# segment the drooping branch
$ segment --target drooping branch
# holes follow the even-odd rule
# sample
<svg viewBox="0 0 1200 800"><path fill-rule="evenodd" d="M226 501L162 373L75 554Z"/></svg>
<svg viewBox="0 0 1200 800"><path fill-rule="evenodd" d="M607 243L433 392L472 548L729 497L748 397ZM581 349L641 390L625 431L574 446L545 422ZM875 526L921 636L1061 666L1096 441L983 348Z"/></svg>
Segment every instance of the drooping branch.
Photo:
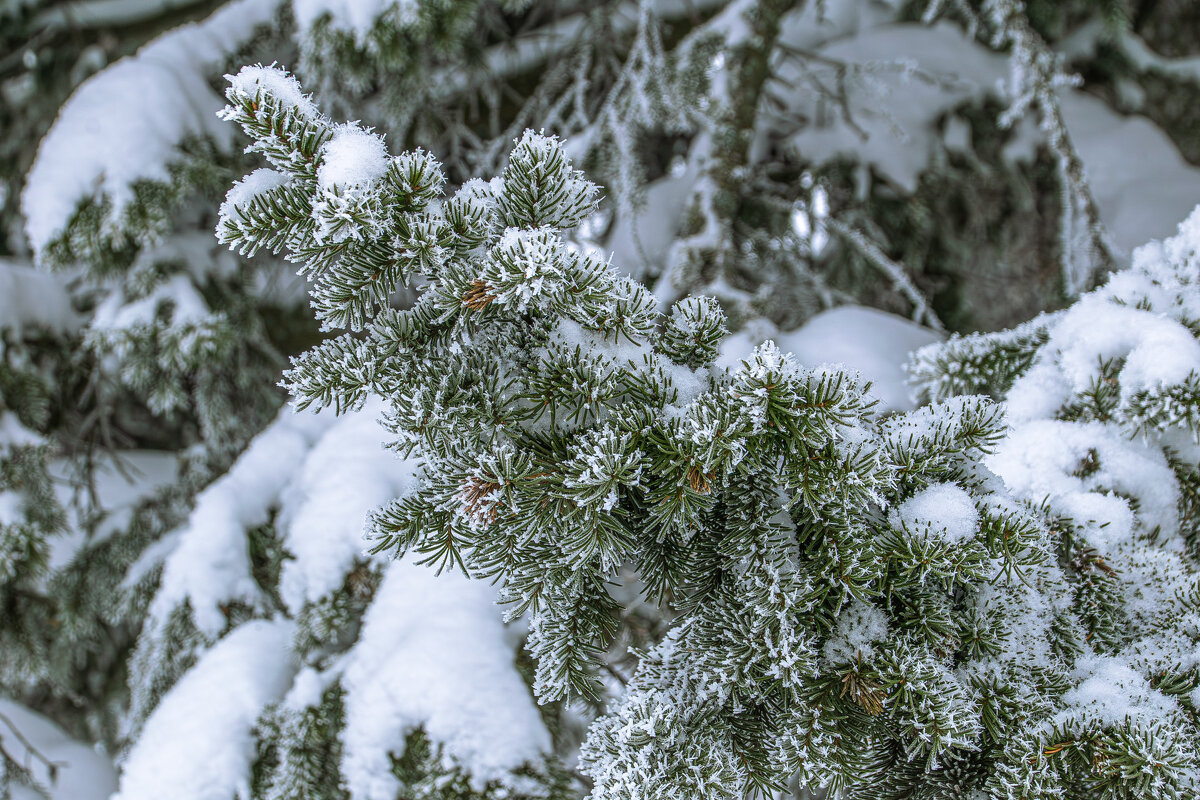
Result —
<svg viewBox="0 0 1200 800"><path fill-rule="evenodd" d="M588 12L584 11L557 20L546 26L515 37L510 41L489 48L483 54L484 73L491 79L503 79L526 72L543 64L552 63L578 46L579 37L588 31ZM721 0L652 0L648 4L658 18L672 19L705 12L720 4ZM455 64L436 70L430 78L430 84L437 86L448 96L466 91L470 87L470 75ZM617 6L611 13L613 33L620 35L631 33L639 24L641 7L647 4L637 0Z"/></svg>
<svg viewBox="0 0 1200 800"><path fill-rule="evenodd" d="M988 0L984 8L994 29L993 46L1011 47L1010 106L1000 122L1011 125L1032 107L1039 113L1041 127L1056 158L1062 188L1061 255L1064 285L1069 296L1075 296L1091 287L1098 278L1115 269L1120 262L1105 225L1086 174L1086 168L1068 129L1057 93L1058 88L1076 82L1061 71L1058 57L1030 23L1020 0Z"/></svg>
<svg viewBox="0 0 1200 800"><path fill-rule="evenodd" d="M681 291L714 291L728 299L746 300L726 280L734 255L732 228L740 206L741 189L751 158L751 148L761 100L771 72L771 62L785 15L799 5L798 0L744 0L732 4L693 37L722 33L726 39L712 59L713 75L710 91L707 128L693 148L705 163L704 172L691 195L691 227L672 249L667 267L673 285Z"/></svg>

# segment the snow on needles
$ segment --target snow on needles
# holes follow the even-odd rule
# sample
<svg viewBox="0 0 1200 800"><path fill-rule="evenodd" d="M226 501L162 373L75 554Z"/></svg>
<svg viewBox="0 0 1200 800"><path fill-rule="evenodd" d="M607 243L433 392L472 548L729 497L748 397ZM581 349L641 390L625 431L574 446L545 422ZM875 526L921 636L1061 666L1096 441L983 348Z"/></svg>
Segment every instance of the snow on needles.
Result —
<svg viewBox="0 0 1200 800"><path fill-rule="evenodd" d="M1177 535L1179 485L1162 451L1164 444L1178 451L1181 445L1173 428L1196 424L1184 415L1177 415L1172 392L1189 391L1200 379L1200 345L1189 326L1200 307L1200 257L1200 208L1181 225L1179 235L1138 249L1132 266L1058 316L1047 329L1048 339L1031 368L1013 383L1006 400L1014 429L987 464L1018 494L1036 502L1047 500L1055 510L1083 527L1090 544L1106 554L1138 532L1159 531L1167 540Z"/></svg>
<svg viewBox="0 0 1200 800"><path fill-rule="evenodd" d="M317 172L317 183L321 189L362 187L373 183L386 171L390 159L383 137L353 124L344 124L336 127L333 137L322 148L322 163Z"/></svg>
<svg viewBox="0 0 1200 800"><path fill-rule="evenodd" d="M1037 420L1017 425L986 463L1016 494L1037 501L1047 499L1052 509L1082 526L1090 545L1106 553L1135 532L1136 521L1128 497L1135 498L1142 523L1146 530L1161 529L1167 537L1177 528L1178 483L1160 449L1127 437L1098 421L1084 424L1054 420Z"/></svg>
<svg viewBox="0 0 1200 800"><path fill-rule="evenodd" d="M1097 723L1104 726L1116 726L1128 719L1141 719L1152 723L1166 720L1180 712L1176 702L1150 686L1148 680L1117 658L1091 655L1081 659L1076 665L1074 677L1082 681L1062 697L1066 708L1055 719L1059 724L1081 718L1085 723Z"/></svg>
<svg viewBox="0 0 1200 800"><path fill-rule="evenodd" d="M309 96L305 94L298 80L287 72L274 66L265 66L261 65L243 66L237 74L225 76L234 90L252 97L261 91L274 97L284 104L304 116L313 117L319 116L319 111ZM218 113L224 119L224 113Z"/></svg>
<svg viewBox="0 0 1200 800"><path fill-rule="evenodd" d="M232 217L234 211L245 207L257 196L269 190L285 184L288 179L284 174L269 168L259 168L249 173L242 179L236 182L227 193L225 199L220 208L220 217L225 218Z"/></svg>
<svg viewBox="0 0 1200 800"><path fill-rule="evenodd" d="M22 196L27 235L38 257L65 228L81 201L109 199L109 223L115 225L133 197L133 183L142 180L169 181L168 165L180 159L179 145L192 136L204 137L228 149L233 132L215 116L224 105L223 99L208 85L207 74L253 33L258 25L269 22L280 0L234 0L202 22L189 24L162 35L131 56L121 60L85 81L63 106L54 125L42 141Z"/></svg>
<svg viewBox="0 0 1200 800"><path fill-rule="evenodd" d="M421 724L431 740L445 744L445 755L471 772L471 784L477 791L493 780L513 781L509 771L528 763L537 764L552 745L528 689L513 667L514 647L508 641L493 587L452 572L438 575L429 568L397 561L390 568L365 619L361 638L350 654L343 682L346 689L346 722L342 770L351 796L358 800L392 800L400 787L390 768L391 756L406 733Z"/></svg>
<svg viewBox="0 0 1200 800"><path fill-rule="evenodd" d="M291 653L292 623L260 620L243 624L219 642L170 690L148 720L124 767L119 790L112 800L211 800L250 799L250 768L255 756L255 740L251 729L265 707L283 697L298 667Z"/></svg>
<svg viewBox="0 0 1200 800"><path fill-rule="evenodd" d="M1057 407L1071 395L1086 392L1101 378L1102 364L1121 361L1121 392L1124 399L1144 390L1180 384L1200 368L1200 344L1188 328L1178 321L1154 311L1115 304L1107 293L1097 293L1084 298L1064 314L1052 331L1048 350L1054 357L1042 360L1011 388L1008 399L1010 413L1017 419L1036 418Z"/></svg>
<svg viewBox="0 0 1200 800"><path fill-rule="evenodd" d="M868 603L854 599L839 614L836 630L826 642L824 649L825 658L832 664L839 665L860 661L870 661L877 656L878 646L888 641L888 619L885 612Z"/></svg>
<svg viewBox="0 0 1200 800"><path fill-rule="evenodd" d="M1139 728L1177 724L1182 713L1176 700L1153 688L1148 676L1186 672L1200 661L1193 641L1181 632L1195 625L1195 613L1180 604L1195 587L1196 574L1183 556L1180 469L1170 458L1193 470L1199 448L1200 422L1186 404L1200 381L1200 349L1193 329L1200 307L1200 212L1197 208L1172 238L1137 249L1132 266L1045 323L1047 337L1030 368L1014 382L1007 396L1011 429L985 462L1019 499L1045 508L1072 532L1084 561L1073 562L1072 569L1103 569L1112 576L1107 590L1125 613L1123 626L1137 635L1110 652L1084 655L1073 665L1072 688L1063 695L1061 710L1048 722L1074 736L1083 731L1129 724ZM993 603L1010 603L1013 598L996 596ZM1176 393L1186 398L1173 406Z"/></svg>

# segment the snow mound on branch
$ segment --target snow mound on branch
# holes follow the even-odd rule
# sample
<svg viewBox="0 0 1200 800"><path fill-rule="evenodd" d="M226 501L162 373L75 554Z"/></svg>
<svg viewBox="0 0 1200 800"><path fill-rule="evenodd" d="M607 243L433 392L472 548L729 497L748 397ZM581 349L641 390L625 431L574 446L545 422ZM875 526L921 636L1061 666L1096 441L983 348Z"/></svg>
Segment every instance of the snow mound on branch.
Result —
<svg viewBox="0 0 1200 800"><path fill-rule="evenodd" d="M287 696L290 709L315 704L330 681L340 679L345 690L344 775L354 798L395 798L398 787L390 755L402 753L407 735L420 726L450 764L467 771L476 789L496 780L515 791L530 779L510 774L524 764L538 766L552 745L528 690L513 664L518 640L506 628L491 585L377 557L373 561L388 570L364 618L359 640L344 658L324 672L297 671L290 658L270 654L292 649L293 626L260 622L243 625L208 651L168 694L139 737L146 755L131 764L120 800L140 800L152 786L171 797L227 799L243 788L243 721L253 721L265 703ZM374 400L358 411L342 416L285 410L242 454L229 472L199 495L192 515L169 544L160 591L151 604L152 624L141 636L161 636L153 627L187 600L201 631L213 638L227 622L222 607L233 599L264 606L250 571L247 532L277 511L273 524L289 557L282 566L279 595L292 613L339 590L356 562L364 558L364 526L369 512L415 487L417 463L401 459L383 446L389 437L378 421L384 403ZM234 740L217 754L202 750L187 764L215 760L224 766L206 794L193 789L194 769L180 767L180 778L162 776L176 768L176 749L154 748L156 719L184 715L203 685L210 692L224 680L244 695L236 709L228 703L196 719L194 738L209 741ZM226 653L243 647L230 641L257 627L277 642L235 659L249 662L248 671L264 671L270 688L247 699ZM153 759L163 760L163 775L150 774Z"/></svg>
<svg viewBox="0 0 1200 800"><path fill-rule="evenodd" d="M209 321L212 316L208 305L188 275L176 274L159 283L146 297L127 302L124 293L114 291L99 304L88 327L90 331L100 333L117 331L154 325L161 308L165 305L171 309L171 322L173 326L197 325Z"/></svg>
<svg viewBox="0 0 1200 800"><path fill-rule="evenodd" d="M377 422L383 405L372 399L363 410L339 418L315 444L283 498L278 525L285 532L285 547L294 558L284 562L280 582L281 596L288 608L297 613L306 602L314 602L338 589L365 546L364 528L368 513L412 489L418 462L402 459L382 446L387 434Z"/></svg>
<svg viewBox="0 0 1200 800"><path fill-rule="evenodd" d="M267 705L283 698L298 667L291 652L293 629L291 622L258 620L241 625L219 642L170 690L148 720L123 769L120 790L112 800L210 800L249 799L250 768L256 753L253 725Z"/></svg>
<svg viewBox="0 0 1200 800"><path fill-rule="evenodd" d="M701 171L697 160L688 160L678 174L671 174L647 185L634 214L619 213L605 241L604 250L612 253L612 261L626 270L631 277L641 280L649 268L664 264L687 209L692 190Z"/></svg>
<svg viewBox="0 0 1200 800"><path fill-rule="evenodd" d="M236 599L255 605L260 593L252 576L246 540L248 528L268 522L271 509L279 509L275 524L291 557L282 565L280 593L291 612L338 589L365 547L364 527L368 513L408 490L415 479L416 461L401 459L383 447L388 435L377 421L383 405L373 401L360 411L342 416L284 410L265 431L255 438L227 474L202 491L188 520L174 538L173 551L166 557L162 584L151 606L151 616L160 622L187 599L199 629L212 637L226 624L221 607Z"/></svg>
<svg viewBox="0 0 1200 800"><path fill-rule="evenodd" d="M1116 244L1127 254L1147 241L1171 235L1178 222L1187 216L1200 196L1200 169L1185 161L1165 132L1145 118L1137 115L1121 116L1101 100L1077 90L1060 90L1060 104L1070 133L1087 171L1087 177L1107 228Z"/></svg>
<svg viewBox="0 0 1200 800"><path fill-rule="evenodd" d="M902 525L913 534L954 543L962 542L973 537L977 530L979 519L978 512L969 494L957 485L948 482L928 487L902 503L894 512L893 524Z"/></svg>
<svg viewBox="0 0 1200 800"><path fill-rule="evenodd" d="M859 160L863 169L874 169L911 194L937 145L937 119L968 99L992 92L998 81L1008 75L1008 59L976 44L948 22L935 25L884 25L826 44L817 51L823 57L848 66L846 109L828 108L829 103L815 92L804 70L813 69L817 78L827 82L838 67L806 64L803 60L785 62L780 73L780 83L797 87L788 94L789 107L814 123L791 135L787 144L803 158L819 163L845 155Z"/></svg>
<svg viewBox="0 0 1200 800"><path fill-rule="evenodd" d="M22 507L22 501L21 496L14 492L8 490L0 491L0 526L12 525L22 521L24 517Z"/></svg>
<svg viewBox="0 0 1200 800"><path fill-rule="evenodd" d="M338 125L332 138L322 148L322 163L317 172L318 186L322 189L361 187L369 185L382 176L388 167L389 156L383 137L353 124Z"/></svg>
<svg viewBox="0 0 1200 800"><path fill-rule="evenodd" d="M915 408L903 369L910 353L940 340L939 334L896 315L866 307L843 306L817 314L800 328L789 333L775 333L772 326L752 323L722 343L718 366L732 369L748 357L753 347L766 338L774 339L782 351L792 353L799 363L812 367L824 364L839 364L872 382L871 394L879 400L878 412L905 411Z"/></svg>
<svg viewBox="0 0 1200 800"><path fill-rule="evenodd" d="M253 34L257 26L270 20L280 0L234 0L205 20L170 31L84 82L66 103L41 144L22 196L27 235L38 256L64 229L82 200L107 198L111 203L109 222L115 225L133 197L133 183L144 180L170 181L167 165L180 160L180 145L190 137L204 137L229 150L233 132L215 116L225 102L208 84L207 74Z"/></svg>
<svg viewBox="0 0 1200 800"><path fill-rule="evenodd" d="M26 428L20 421L15 413L7 410L1 410L0 415L0 454L4 454L10 448L29 446L37 446L45 443L45 439L39 434Z"/></svg>
<svg viewBox="0 0 1200 800"><path fill-rule="evenodd" d="M332 422L333 416L294 412L285 408L271 425L256 437L227 474L201 492L178 540L178 547L166 558L161 586L150 607L150 617L161 622L187 599L190 603L198 628L212 637L227 624L221 606L235 599L255 605L260 593L251 573L250 558L246 543L246 529L268 522L271 509L302 466L312 443Z"/></svg>
<svg viewBox="0 0 1200 800"><path fill-rule="evenodd" d="M1049 417L1073 396L1084 394L1105 378L1102 365L1120 363L1120 398L1127 402L1139 392L1162 389L1183 384L1189 377L1200 373L1200 343L1185 325L1157 311L1115 304L1107 291L1086 296L1060 317L1038 362L1012 386L1008 398L1009 413L1017 421Z"/></svg>
<svg viewBox="0 0 1200 800"><path fill-rule="evenodd" d="M492 780L513 782L509 771L528 763L537 764L552 745L528 690L513 666L514 651L502 622L494 591L488 584L453 573L436 574L429 568L398 561L391 566L365 619L360 640L347 657L348 663L343 679L346 695L343 770L348 790L356 800L392 800L400 785L391 772L391 756L407 732L422 725L431 740L445 744L445 755L470 772L472 787L479 791Z"/></svg>
<svg viewBox="0 0 1200 800"><path fill-rule="evenodd" d="M359 45L365 44L368 35L380 17L391 12L399 27L405 27L416 21L420 3L415 0L294 0L292 8L299 35L304 38L308 37L316 23L323 18L327 18L329 29L351 35Z"/></svg>

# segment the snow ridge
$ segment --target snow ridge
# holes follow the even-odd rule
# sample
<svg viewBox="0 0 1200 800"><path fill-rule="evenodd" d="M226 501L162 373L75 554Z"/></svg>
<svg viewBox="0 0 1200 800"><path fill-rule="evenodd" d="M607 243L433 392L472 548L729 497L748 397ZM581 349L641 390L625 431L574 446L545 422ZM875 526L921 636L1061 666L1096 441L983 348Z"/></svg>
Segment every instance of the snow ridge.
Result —
<svg viewBox="0 0 1200 800"><path fill-rule="evenodd" d="M208 74L262 25L270 20L281 0L234 0L206 19L170 31L85 81L66 103L41 144L21 198L27 235L37 257L62 233L81 201L108 199L108 225L119 230L121 215L134 197L133 185L141 180L170 181L168 165L180 160L179 146L190 137L204 137L225 150L232 146L232 132L215 116L225 102L208 84Z"/></svg>
<svg viewBox="0 0 1200 800"><path fill-rule="evenodd" d="M396 561L390 568L367 615L359 642L349 654L343 681L346 691L343 773L354 800L393 800L400 785L390 770L390 755L407 732L422 725L432 741L444 743L446 755L470 772L472 788L481 791L489 781L513 782L509 771L525 764L537 764L552 746L527 687L513 667L514 649L508 639L492 586L454 573L437 574L428 567Z"/></svg>
<svg viewBox="0 0 1200 800"><path fill-rule="evenodd" d="M148 720L124 766L119 791L111 800L222 800L250 798L250 769L256 752L252 727L266 706L282 698L298 667L290 648L294 625L287 621L257 620L243 624L220 641L170 690Z"/></svg>

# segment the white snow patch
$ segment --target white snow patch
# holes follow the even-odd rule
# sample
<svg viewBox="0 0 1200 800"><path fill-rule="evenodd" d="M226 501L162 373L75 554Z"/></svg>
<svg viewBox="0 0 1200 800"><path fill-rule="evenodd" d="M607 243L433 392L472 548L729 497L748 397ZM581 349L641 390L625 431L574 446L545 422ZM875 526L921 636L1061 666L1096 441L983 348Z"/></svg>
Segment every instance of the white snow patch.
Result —
<svg viewBox="0 0 1200 800"><path fill-rule="evenodd" d="M23 502L20 495L12 491L0 491L0 526L12 525L20 522L24 519L23 510Z"/></svg>
<svg viewBox="0 0 1200 800"><path fill-rule="evenodd" d="M731 334L721 341L718 357L715 362L715 369L736 370L741 363L749 358L758 345L768 340L778 340L781 335L777 326L767 318L756 317L750 319L737 331Z"/></svg>
<svg viewBox="0 0 1200 800"><path fill-rule="evenodd" d="M1103 361L1125 359L1120 374L1122 394L1127 395L1141 390L1181 384L1193 373L1200 371L1200 343L1184 325L1162 314L1111 302L1106 292L1087 295L1064 313L1053 329L1042 359L1053 361L1066 380L1070 392L1076 394L1086 392L1100 376L1099 364ZM1018 381L1012 389L1019 397L1029 390ZM1052 391L1050 401L1058 401L1060 392Z"/></svg>
<svg viewBox="0 0 1200 800"><path fill-rule="evenodd" d="M1008 74L1007 59L974 43L948 22L930 26L914 24L881 25L818 47L819 55L852 65L846 84L847 115L813 88L804 70L810 70L827 85L836 85L832 67L801 60L784 62L780 69L781 82L795 87L788 95L789 110L813 122L798 132L789 132L788 145L803 158L820 163L842 156L851 156L911 193L916 187L919 174L928 167L930 156L941 144L935 122L965 100L993 92L998 80Z"/></svg>
<svg viewBox="0 0 1200 800"><path fill-rule="evenodd" d="M233 0L207 19L172 30L83 82L61 109L57 119L41 144L21 198L28 238L38 257L63 230L81 201L106 197L111 201L109 223L115 227L133 196L132 184L140 180L170 181L167 165L180 159L179 145L190 136L205 137L226 150L231 146L233 131L215 116L225 103L208 83L208 73L255 32L256 27L270 21L280 0Z"/></svg>
<svg viewBox="0 0 1200 800"><path fill-rule="evenodd" d="M277 526L284 534L285 548L295 557L284 563L280 581L280 595L290 610L297 613L306 602L315 601L339 588L354 562L364 552L364 527L368 513L411 489L417 466L416 460L404 460L383 446L389 437L377 421L383 403L372 401L362 410L341 417L322 435L305 459L294 482L284 494Z"/></svg>
<svg viewBox="0 0 1200 800"><path fill-rule="evenodd" d="M473 786L479 791L488 780L508 780L508 771L527 763L538 764L551 745L529 691L513 667L514 649L508 641L492 587L451 572L439 576L427 567L397 561L389 569L364 622L360 640L349 654L343 681L347 692L342 771L351 795L358 800L393 800L399 785L392 773L390 753L402 751L405 734L421 724L433 741L444 743L446 754L470 772Z"/></svg>
<svg viewBox="0 0 1200 800"><path fill-rule="evenodd" d="M120 585L124 591L136 586L148 575L154 570L161 566L178 545L183 532L180 528L169 532L153 543L145 548L139 556L127 570Z"/></svg>
<svg viewBox="0 0 1200 800"><path fill-rule="evenodd" d="M1053 510L1074 520L1089 544L1106 556L1132 535L1136 520L1146 532L1157 529L1167 538L1177 535L1178 484L1161 451L1142 442L1128 439L1117 427L1105 424L1036 420L1016 426L984 463L1001 478L1012 492L1035 503L1048 499ZM1125 496L1137 498L1139 511L1136 519Z"/></svg>
<svg viewBox="0 0 1200 800"><path fill-rule="evenodd" d="M288 179L286 175L270 168L259 168L249 173L242 179L234 183L227 193L225 199L220 208L220 217L225 218L232 217L234 211L247 205L257 196L269 190L287 183Z"/></svg>
<svg viewBox="0 0 1200 800"><path fill-rule="evenodd" d="M201 325L213 318L208 305L188 275L177 273L156 286L146 296L136 300L128 301L123 292L112 292L98 305L88 327L93 332L110 332L153 326L160 308L165 305L171 308L171 326Z"/></svg>
<svg viewBox="0 0 1200 800"><path fill-rule="evenodd" d="M1116 245L1127 253L1149 240L1165 237L1175 232L1177 223L1192 211L1200 194L1200 170L1183 159L1167 134L1143 116L1118 114L1102 100L1077 90L1060 90L1060 105L1074 143L1087 170L1087 177L1103 219Z"/></svg>
<svg viewBox="0 0 1200 800"><path fill-rule="evenodd" d="M1174 701L1150 687L1148 681L1116 657L1088 655L1076 663L1075 676L1083 679L1062 697L1065 709L1056 716L1060 722L1078 714L1086 720L1105 726L1118 726L1126 720L1144 719L1150 722L1165 720L1179 710Z"/></svg>
<svg viewBox="0 0 1200 800"><path fill-rule="evenodd" d="M291 649L293 626L290 622L255 620L238 627L204 654L166 695L150 717L124 765L119 791L112 800L230 800L250 800L250 768L255 755L255 740L251 729L265 707L283 697L298 667Z"/></svg>
<svg viewBox="0 0 1200 800"><path fill-rule="evenodd" d="M40 445L45 441L41 436L25 427L19 420L15 413L7 410L0 410L0 454L10 447L35 446Z"/></svg>
<svg viewBox="0 0 1200 800"><path fill-rule="evenodd" d="M50 800L106 800L117 787L116 771L110 759L101 753L99 749L71 738L48 718L10 700L0 696L0 712L14 728L0 720L0 747L18 762L29 767L36 782L50 791ZM20 786L13 786L13 800L41 800L41 795ZM55 780L51 781L48 767L42 760L30 753L26 741L42 757L58 766Z"/></svg>
<svg viewBox="0 0 1200 800"><path fill-rule="evenodd" d="M902 526L914 535L954 543L962 542L974 537L978 529L979 515L970 495L962 488L952 483L942 483L929 486L904 502L892 512L892 523L898 527Z"/></svg>
<svg viewBox="0 0 1200 800"><path fill-rule="evenodd" d="M64 567L76 557L84 545L101 541L129 524L134 508L139 502L177 479L179 463L177 454L159 451L121 451L99 458L94 466L94 486L87 489L73 472L76 465L65 458L50 462L49 471L54 483L57 498L67 512L67 532L49 539L50 551L47 564L51 572ZM81 513L105 515L88 538L88 527L81 518ZM96 502L94 508L89 501L82 503L77 495L85 492Z"/></svg>
<svg viewBox="0 0 1200 800"><path fill-rule="evenodd" d="M637 203L625 214L619 212L604 246L612 253L612 262L632 277L641 279L649 270L659 274L664 273L668 254L678 231L700 168L698 159L688 159L684 170L646 185Z"/></svg>
<svg viewBox="0 0 1200 800"><path fill-rule="evenodd" d="M281 705L288 709L298 711L319 706L323 694L339 673L334 669L322 672L310 666L305 666L297 674Z"/></svg>
<svg viewBox="0 0 1200 800"><path fill-rule="evenodd" d="M0 258L0 329L10 329L17 338L25 328L38 328L56 332L68 332L78 328L79 316L72 310L67 284L67 277L61 274L39 271L31 266Z"/></svg>

